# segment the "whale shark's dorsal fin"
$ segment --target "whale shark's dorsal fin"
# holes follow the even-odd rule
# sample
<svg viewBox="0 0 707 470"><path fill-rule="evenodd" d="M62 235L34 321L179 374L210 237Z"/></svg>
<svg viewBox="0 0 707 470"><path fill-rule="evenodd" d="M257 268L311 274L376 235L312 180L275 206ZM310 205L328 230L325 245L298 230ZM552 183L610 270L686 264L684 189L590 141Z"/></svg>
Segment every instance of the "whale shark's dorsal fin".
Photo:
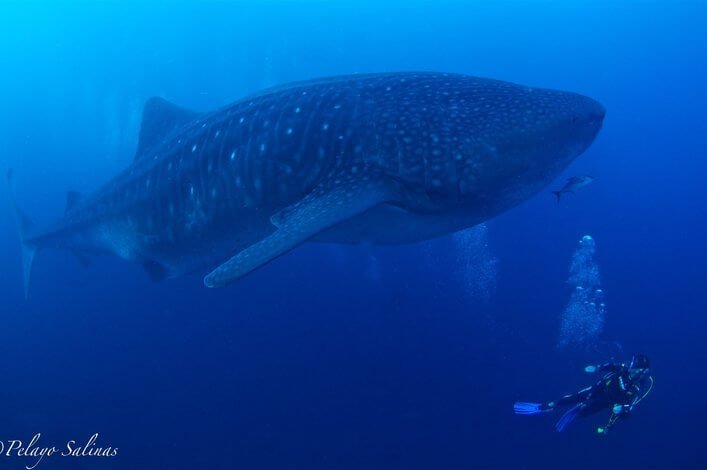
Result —
<svg viewBox="0 0 707 470"><path fill-rule="evenodd" d="M173 131L193 120L199 115L199 113L179 107L159 97L152 97L145 104L142 119L137 150L134 158L138 160L146 154L150 149L163 140Z"/></svg>

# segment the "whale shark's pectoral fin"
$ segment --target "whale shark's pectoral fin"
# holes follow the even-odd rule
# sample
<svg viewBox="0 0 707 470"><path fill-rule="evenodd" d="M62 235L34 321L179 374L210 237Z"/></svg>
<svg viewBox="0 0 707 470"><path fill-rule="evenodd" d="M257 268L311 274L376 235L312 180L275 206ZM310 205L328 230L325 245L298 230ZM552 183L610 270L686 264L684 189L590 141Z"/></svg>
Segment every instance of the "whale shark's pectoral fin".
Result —
<svg viewBox="0 0 707 470"><path fill-rule="evenodd" d="M241 277L272 260L286 253L322 231L378 205L395 199L395 190L383 181L364 180L351 178L347 180L338 180L332 184L319 186L300 201L275 214L271 219L277 228L272 234L245 249L217 268L203 279L206 287L220 287Z"/></svg>

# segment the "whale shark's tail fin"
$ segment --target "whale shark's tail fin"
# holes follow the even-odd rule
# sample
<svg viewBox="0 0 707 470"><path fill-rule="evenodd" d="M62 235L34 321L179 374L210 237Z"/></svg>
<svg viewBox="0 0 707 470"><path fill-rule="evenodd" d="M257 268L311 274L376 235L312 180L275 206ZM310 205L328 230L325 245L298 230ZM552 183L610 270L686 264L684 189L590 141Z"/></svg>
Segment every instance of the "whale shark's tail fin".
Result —
<svg viewBox="0 0 707 470"><path fill-rule="evenodd" d="M22 252L22 258L24 278L24 284L25 298L28 298L29 288L31 269L37 249L36 245L28 241L28 235L33 225L29 218L21 211L16 201L13 185L13 169L8 169L6 175L12 202L15 209L21 244Z"/></svg>

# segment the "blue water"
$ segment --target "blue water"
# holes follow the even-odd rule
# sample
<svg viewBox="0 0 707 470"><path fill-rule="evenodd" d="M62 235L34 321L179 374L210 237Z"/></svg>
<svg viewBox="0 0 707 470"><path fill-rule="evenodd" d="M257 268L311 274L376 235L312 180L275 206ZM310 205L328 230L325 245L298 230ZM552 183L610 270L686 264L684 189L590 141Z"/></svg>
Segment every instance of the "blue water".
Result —
<svg viewBox="0 0 707 470"><path fill-rule="evenodd" d="M466 2L258 1L244 2L3 2L0 6L0 168L14 167L20 204L41 224L62 215L66 189L90 191L130 164L136 143L142 103L155 94L192 109L209 110L265 87L294 80L349 73L415 70L456 72L579 92L601 101L608 110L604 127L595 143L552 187L559 187L570 175L591 174L596 182L558 204L548 191L489 222L480 239L465 246L452 236L416 245L389 248L307 245L225 289L205 290L201 272L154 285L138 267L106 256L85 270L69 253L46 251L37 258L29 302L23 298L19 243L8 198L0 198L0 441L24 440L41 431L43 444L83 441L98 431L100 445L119 447L117 458L48 458L36 468L106 469L287 468L706 468L704 401L707 317L706 133L707 5L701 1L472 1ZM579 420L563 434L554 432L555 417L513 416L511 406L515 400L544 401L581 388L593 381L581 371L587 363L628 357L635 350L651 355L656 388L629 418L603 439L593 434L604 418ZM605 328L590 346L557 348L561 322L571 291L567 282L572 254L585 233L594 237L606 304ZM24 468L32 459L0 456L0 468Z"/></svg>

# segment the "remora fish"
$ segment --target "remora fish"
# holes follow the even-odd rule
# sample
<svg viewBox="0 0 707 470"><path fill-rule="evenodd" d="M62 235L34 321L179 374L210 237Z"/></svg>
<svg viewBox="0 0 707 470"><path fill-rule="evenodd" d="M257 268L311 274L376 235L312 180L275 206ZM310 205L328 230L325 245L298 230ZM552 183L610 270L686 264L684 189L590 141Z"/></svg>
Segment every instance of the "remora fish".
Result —
<svg viewBox="0 0 707 470"><path fill-rule="evenodd" d="M156 97L146 102L134 164L88 198L70 192L64 218L44 230L35 230L19 211L26 290L35 251L47 247L67 248L84 258L95 253L110 253L142 264L154 280L198 269L212 267L204 282L207 287L223 286L307 241L395 244L424 240L473 226L524 201L545 186L592 142L602 126L605 109L597 102L580 94L517 85L500 81L453 74L427 73L390 73L340 77L297 83L268 90L217 110L202 114L182 109Z"/></svg>
<svg viewBox="0 0 707 470"><path fill-rule="evenodd" d="M592 183L594 178L590 176L583 175L581 176L576 176L570 177L562 188L556 191L552 191L552 194L554 194L559 202L562 194L567 193L572 193Z"/></svg>

